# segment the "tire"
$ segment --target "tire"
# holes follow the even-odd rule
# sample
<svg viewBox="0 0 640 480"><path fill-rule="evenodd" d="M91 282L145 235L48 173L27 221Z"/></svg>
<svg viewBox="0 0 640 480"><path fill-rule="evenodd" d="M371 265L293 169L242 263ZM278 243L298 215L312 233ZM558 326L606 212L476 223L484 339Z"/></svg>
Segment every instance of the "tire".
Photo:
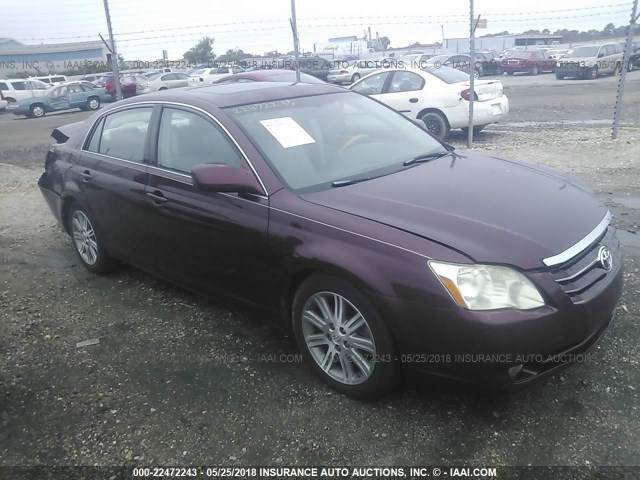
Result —
<svg viewBox="0 0 640 480"><path fill-rule="evenodd" d="M44 106L41 104L35 104L30 107L30 117L35 118L40 118L44 116L45 116L46 112Z"/></svg>
<svg viewBox="0 0 640 480"><path fill-rule="evenodd" d="M503 73L502 69L500 65L499 64L496 68L496 75L502 75Z"/></svg>
<svg viewBox="0 0 640 480"><path fill-rule="evenodd" d="M555 75L556 79L561 80L563 80L565 78L563 74L556 72Z"/></svg>
<svg viewBox="0 0 640 480"><path fill-rule="evenodd" d="M514 72L513 71L509 71L508 70L507 75L512 76L514 75Z"/></svg>
<svg viewBox="0 0 640 480"><path fill-rule="evenodd" d="M351 79L351 83L354 83L361 78L359 73L354 73Z"/></svg>
<svg viewBox="0 0 640 480"><path fill-rule="evenodd" d="M588 76L586 76L590 79L596 79L598 75L598 68L599 67L595 66L591 68L590 68L588 72Z"/></svg>
<svg viewBox="0 0 640 480"><path fill-rule="evenodd" d="M620 64L616 64L616 65L612 73L612 76L620 75L622 71L622 68Z"/></svg>
<svg viewBox="0 0 640 480"><path fill-rule="evenodd" d="M478 78L484 76L484 69L481 65L481 67L478 67L478 69L476 71L478 75L477 79Z"/></svg>
<svg viewBox="0 0 640 480"><path fill-rule="evenodd" d="M530 73L532 75L537 75L539 74L539 70L537 65L534 65L531 70Z"/></svg>
<svg viewBox="0 0 640 480"><path fill-rule="evenodd" d="M443 140L448 136L450 128L446 117L442 114L438 112L429 112L424 114L420 119L425 125L428 131L438 139Z"/></svg>
<svg viewBox="0 0 640 480"><path fill-rule="evenodd" d="M302 354L322 381L337 391L354 398L364 400L372 400L388 393L396 387L400 378L399 364L391 336L383 320L373 305L361 291L342 279L326 275L314 275L305 281L296 292L292 307L292 318L295 337ZM336 316L337 304L342 306Z"/></svg>
<svg viewBox="0 0 640 480"><path fill-rule="evenodd" d="M87 99L87 103L86 108L91 111L92 111L96 110L100 108L100 102L99 98L95 97L91 97Z"/></svg>
<svg viewBox="0 0 640 480"><path fill-rule="evenodd" d="M474 70L474 77L475 79L479 79L480 77L480 71L478 70Z"/></svg>
<svg viewBox="0 0 640 480"><path fill-rule="evenodd" d="M95 227L95 223L87 212L76 201L70 207L67 220L67 228L71 238L72 244L82 264L90 271L98 274L107 272L113 269L115 264L114 260L109 257L105 250Z"/></svg>

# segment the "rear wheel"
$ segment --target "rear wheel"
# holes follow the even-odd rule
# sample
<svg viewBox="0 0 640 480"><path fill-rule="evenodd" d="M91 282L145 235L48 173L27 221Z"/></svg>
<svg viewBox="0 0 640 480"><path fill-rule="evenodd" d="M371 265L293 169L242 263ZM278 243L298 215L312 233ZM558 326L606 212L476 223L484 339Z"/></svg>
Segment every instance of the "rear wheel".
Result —
<svg viewBox="0 0 640 480"><path fill-rule="evenodd" d="M588 70L588 78L592 79L596 79L598 75L598 68L599 67L595 66Z"/></svg>
<svg viewBox="0 0 640 480"><path fill-rule="evenodd" d="M558 72L555 73L556 79L561 80L565 78L564 75Z"/></svg>
<svg viewBox="0 0 640 480"><path fill-rule="evenodd" d="M449 132L450 128L447 120L444 115L438 112L429 112L424 114L420 119L425 125L428 131L437 138L441 140L445 139Z"/></svg>
<svg viewBox="0 0 640 480"><path fill-rule="evenodd" d="M44 106L41 104L35 104L30 107L30 116L34 118L40 118L44 116L46 112Z"/></svg>
<svg viewBox="0 0 640 480"><path fill-rule="evenodd" d="M97 110L100 106L100 100L96 97L90 97L87 101L86 109L90 110Z"/></svg>
<svg viewBox="0 0 640 480"><path fill-rule="evenodd" d="M108 255L104 249L95 227L94 223L87 212L75 201L70 208L68 218L68 229L76 252L83 265L89 270L95 273L104 273L112 269L114 265L114 261Z"/></svg>
<svg viewBox="0 0 640 480"><path fill-rule="evenodd" d="M399 382L399 367L391 337L384 322L371 302L354 286L336 277L324 275L315 275L302 284L295 296L292 309L294 332L299 348L318 376L326 383L337 391L358 399L371 400L390 392Z"/></svg>
<svg viewBox="0 0 640 480"><path fill-rule="evenodd" d="M352 75L351 82L352 83L354 83L361 78L360 75L361 74L355 73Z"/></svg>
<svg viewBox="0 0 640 480"><path fill-rule="evenodd" d="M539 74L539 70L537 65L534 65L530 72L531 75L537 75Z"/></svg>

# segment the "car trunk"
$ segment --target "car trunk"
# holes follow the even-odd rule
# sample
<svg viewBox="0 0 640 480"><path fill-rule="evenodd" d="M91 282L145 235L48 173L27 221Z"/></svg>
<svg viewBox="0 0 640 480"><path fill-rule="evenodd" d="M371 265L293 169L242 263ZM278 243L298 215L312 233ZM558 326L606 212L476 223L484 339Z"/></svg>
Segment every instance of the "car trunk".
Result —
<svg viewBox="0 0 640 480"><path fill-rule="evenodd" d="M476 100L481 102L488 101L501 97L503 94L503 86L501 80L476 80L474 83L474 89L476 96ZM460 82L456 84L465 89L470 88L470 82Z"/></svg>

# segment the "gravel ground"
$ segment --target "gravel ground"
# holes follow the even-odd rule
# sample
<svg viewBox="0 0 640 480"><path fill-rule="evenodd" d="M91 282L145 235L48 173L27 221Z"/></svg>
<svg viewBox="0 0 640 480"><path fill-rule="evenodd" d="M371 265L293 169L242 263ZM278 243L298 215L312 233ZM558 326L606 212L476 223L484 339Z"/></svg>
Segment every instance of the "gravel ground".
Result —
<svg viewBox="0 0 640 480"><path fill-rule="evenodd" d="M94 276L82 268L36 187L48 141L42 133L26 135L19 149L3 135L0 141L0 465L131 465L170 464L285 465L296 464L367 465L436 464L511 465L640 465L639 365L640 255L640 129L624 128L617 141L610 140L608 127L518 128L494 126L477 136L476 150L550 166L583 177L612 211L626 249L625 288L614 325L588 360L531 389L508 395L431 382L407 387L380 401L361 403L327 390L297 358L294 342L244 312L226 309L126 266L107 277ZM32 127L50 131L53 125L81 120L85 114L63 114L19 126L19 132ZM100 344L77 348L76 342L98 337ZM7 129L18 122L0 118L0 129ZM460 133L449 140L459 148L465 141Z"/></svg>

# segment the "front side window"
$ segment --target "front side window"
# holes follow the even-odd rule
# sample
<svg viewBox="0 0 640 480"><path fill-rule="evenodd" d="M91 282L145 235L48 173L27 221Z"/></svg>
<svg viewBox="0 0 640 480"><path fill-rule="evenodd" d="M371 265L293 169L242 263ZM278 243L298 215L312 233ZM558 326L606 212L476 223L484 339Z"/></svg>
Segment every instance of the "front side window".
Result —
<svg viewBox="0 0 640 480"><path fill-rule="evenodd" d="M144 107L125 110L108 115L100 124L94 131L87 149L93 152L138 163L143 163L146 138L146 134L150 123L152 111L152 107Z"/></svg>
<svg viewBox="0 0 640 480"><path fill-rule="evenodd" d="M382 73L375 74L361 81L353 86L352 90L363 94L370 95L381 94L386 80L388 79L389 72L380 72Z"/></svg>
<svg viewBox="0 0 640 480"><path fill-rule="evenodd" d="M158 167L189 175L194 166L202 164L225 164L238 167L242 165L241 154L226 135L210 120L199 114L184 110L172 108L164 108L162 115L159 132L157 161Z"/></svg>
<svg viewBox="0 0 640 480"><path fill-rule="evenodd" d="M8 84L4 82L0 82L0 90L7 91L9 90Z"/></svg>
<svg viewBox="0 0 640 480"><path fill-rule="evenodd" d="M15 90L26 90L27 88L27 82L25 81L14 81L16 82L12 82L12 85Z"/></svg>

